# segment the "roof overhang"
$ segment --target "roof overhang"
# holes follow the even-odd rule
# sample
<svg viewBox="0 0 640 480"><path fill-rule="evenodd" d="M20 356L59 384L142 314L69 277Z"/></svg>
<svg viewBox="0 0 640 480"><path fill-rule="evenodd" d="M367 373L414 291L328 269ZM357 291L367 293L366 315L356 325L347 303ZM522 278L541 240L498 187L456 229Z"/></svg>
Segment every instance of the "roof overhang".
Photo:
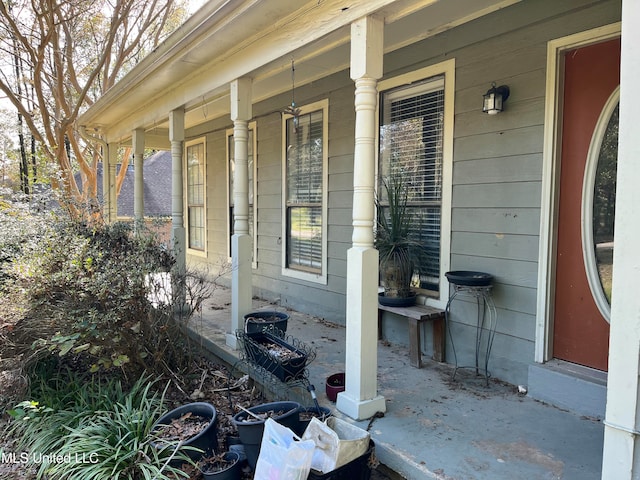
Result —
<svg viewBox="0 0 640 480"><path fill-rule="evenodd" d="M291 89L291 59L296 61L296 85L302 85L349 68L350 43L350 24L360 18L371 15L383 18L385 23L384 52L393 51L518 2L519 0L312 0L302 4L289 0L210 0L162 44L127 74L80 117L79 124L92 131L99 132L107 142L125 143L134 129L144 129L150 133L144 142L150 147L157 142L157 148L166 148L169 111L185 108L185 127L189 128L230 113L230 82L241 77L252 77L252 99L255 103Z"/></svg>

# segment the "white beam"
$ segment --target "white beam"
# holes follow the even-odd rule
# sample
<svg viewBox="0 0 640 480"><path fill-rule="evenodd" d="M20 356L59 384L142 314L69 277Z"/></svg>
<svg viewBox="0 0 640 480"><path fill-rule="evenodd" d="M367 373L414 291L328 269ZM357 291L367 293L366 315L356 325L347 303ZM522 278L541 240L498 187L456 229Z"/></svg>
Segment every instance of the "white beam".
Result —
<svg viewBox="0 0 640 480"><path fill-rule="evenodd" d="M356 420L368 418L379 412L386 412L385 399L377 393L377 315L378 293L378 252L373 246L376 120L377 94L377 80L383 75L383 22L378 18L366 17L354 22L351 27L351 76L355 83L355 107L356 113L354 163L353 224L352 246L347 253L347 269L345 391L337 395L337 409Z"/></svg>
<svg viewBox="0 0 640 480"><path fill-rule="evenodd" d="M252 301L252 244L249 232L249 197L248 164L248 122L252 116L252 81L248 78L242 78L232 81L230 86L231 94L231 118L234 123L234 189L233 193L234 205L234 233L232 237L232 284L231 331L227 333L226 341L227 345L233 348L237 348L237 340L235 336L235 331L244 327L244 315L251 311Z"/></svg>
<svg viewBox="0 0 640 480"><path fill-rule="evenodd" d="M177 109L170 112L169 119L169 138L171 145L172 169L172 188L171 192L172 204L172 215L171 238L172 247L176 262L175 268L179 276L183 275L186 271L186 236L184 224L183 168L183 144L185 136L184 121L184 109ZM182 304L184 300L184 291L177 291L178 304ZM183 285L174 285L174 288L183 288Z"/></svg>
<svg viewBox="0 0 640 480"><path fill-rule="evenodd" d="M136 224L143 222L144 218L144 179L143 162L145 143L145 134L144 129L134 129L132 136L132 140L134 156L134 217Z"/></svg>
<svg viewBox="0 0 640 480"><path fill-rule="evenodd" d="M622 0L622 37L618 159L616 197L615 240L613 267L609 360L602 479L628 480L640 478L640 454L637 441L640 431L640 364L640 298L637 291L638 274L640 270L640 251L637 246L640 235L640 192L637 187L640 181L640 127L637 122L637 113L640 109L640 92L637 88L640 78L640 31L637 27L640 23L640 4L635 0Z"/></svg>

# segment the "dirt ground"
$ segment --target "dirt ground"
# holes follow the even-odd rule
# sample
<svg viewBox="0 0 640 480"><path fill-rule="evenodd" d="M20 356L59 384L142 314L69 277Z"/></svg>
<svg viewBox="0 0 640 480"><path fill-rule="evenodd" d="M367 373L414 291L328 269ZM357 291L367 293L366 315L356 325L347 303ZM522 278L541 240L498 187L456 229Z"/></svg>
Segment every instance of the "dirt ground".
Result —
<svg viewBox="0 0 640 480"><path fill-rule="evenodd" d="M180 405L194 401L211 403L216 407L218 426L218 443L220 451L227 451L230 437L237 437L237 431L232 422L232 417L243 408L251 407L268 401L255 386L251 380L246 376L238 378L230 375L227 367L204 360L200 360L194 366L189 376L182 381L172 380L166 396L168 411ZM7 480L31 480L35 478L33 472L27 470L23 465L3 461L0 456L0 479ZM371 480L386 480L400 478L381 464L371 471ZM15 382L10 373L0 371L0 391L5 392L10 388L10 382ZM14 451L11 439L0 439L0 451L5 453ZM189 480L199 480L203 478L201 474L193 469L185 467L190 475ZM253 475L250 468L246 467L243 473L243 480L252 479ZM4 427L8 418L3 418L0 422L0 432Z"/></svg>

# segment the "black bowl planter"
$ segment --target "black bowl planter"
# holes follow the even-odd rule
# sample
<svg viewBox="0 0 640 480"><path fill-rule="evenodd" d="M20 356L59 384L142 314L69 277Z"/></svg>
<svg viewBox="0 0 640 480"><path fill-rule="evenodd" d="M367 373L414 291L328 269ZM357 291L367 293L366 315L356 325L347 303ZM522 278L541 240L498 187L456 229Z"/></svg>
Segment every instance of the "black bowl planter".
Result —
<svg viewBox="0 0 640 480"><path fill-rule="evenodd" d="M482 272L470 271L451 271L444 273L450 283L459 286L482 287L491 285L494 277L490 274Z"/></svg>
<svg viewBox="0 0 640 480"><path fill-rule="evenodd" d="M286 332L289 315L283 312L271 311L261 311L257 312L254 312L244 315L245 325L245 332L250 333L261 332L267 330L281 331L283 334Z"/></svg>
<svg viewBox="0 0 640 480"><path fill-rule="evenodd" d="M299 430L300 419L299 414L301 407L300 403L287 401L262 404L249 408L249 411L260 417L265 417L261 420L244 411L238 413L232 418L232 422L237 429L241 441L244 446L248 462L252 469L255 469L260 449L266 418L271 418L275 421L289 428L295 432Z"/></svg>
<svg viewBox="0 0 640 480"><path fill-rule="evenodd" d="M240 480L242 473L240 455L236 452L226 452L223 457L225 465L218 465L214 462L205 461L199 468L205 480Z"/></svg>
<svg viewBox="0 0 640 480"><path fill-rule="evenodd" d="M178 444L180 440L184 440L182 446L194 447L205 453L200 452L189 448L184 450L191 460L196 461L205 454L210 454L218 450L217 433L217 413L215 408L212 404L204 402L195 402L184 405L172 410L158 419L152 428L152 432L158 435L159 439L155 443L158 449L169 448L175 448ZM186 439L165 437L160 431L169 428L173 424L180 422L186 423L196 421L205 421L209 423L195 435Z"/></svg>
<svg viewBox="0 0 640 480"><path fill-rule="evenodd" d="M416 301L416 293L412 292L408 297L387 297L383 291L378 294L378 300L380 305L388 306L393 307L407 307L415 305Z"/></svg>

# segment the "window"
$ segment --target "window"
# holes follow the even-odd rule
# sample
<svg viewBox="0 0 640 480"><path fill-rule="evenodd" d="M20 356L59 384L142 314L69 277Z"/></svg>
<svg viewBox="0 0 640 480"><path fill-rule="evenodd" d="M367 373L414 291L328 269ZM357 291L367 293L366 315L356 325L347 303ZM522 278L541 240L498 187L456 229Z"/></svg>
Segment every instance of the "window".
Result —
<svg viewBox="0 0 640 480"><path fill-rule="evenodd" d="M205 143L203 139L187 143L186 152L187 171L186 186L187 208L187 244L188 248L195 251L204 253L206 241L205 210Z"/></svg>
<svg viewBox="0 0 640 480"><path fill-rule="evenodd" d="M255 213L256 209L257 174L257 168L255 152L257 151L256 144L256 122L249 123L248 140L248 176L249 184L248 188L249 204L249 233L252 239L253 244L252 249L253 263L253 267L257 268L257 241L255 237L256 227L256 217ZM228 183L228 229L229 233L228 256L231 257L231 237L234 233L234 202L233 195L235 163L233 128L227 131L227 132Z"/></svg>
<svg viewBox="0 0 640 480"><path fill-rule="evenodd" d="M297 117L284 116L284 149L285 153L284 176L285 208L283 222L285 229L283 251L285 265L284 274L315 281L326 281L326 193L327 119L328 101L304 107Z"/></svg>
<svg viewBox="0 0 640 480"><path fill-rule="evenodd" d="M381 183L391 176L399 176L408 183L409 204L412 220L410 235L423 246L422 254L416 263L413 278L413 286L430 296L439 297L444 273L448 267L448 254L450 214L444 203L449 203L450 168L452 145L450 132L452 128L452 116L447 99L447 78L449 74L452 88L453 67L453 62L433 75L438 70L435 66L413 74L409 81L405 77L381 83L378 182L378 191L382 193ZM417 77L423 73L431 73L431 76ZM445 69L451 73L441 74ZM380 201L384 208L384 198Z"/></svg>

